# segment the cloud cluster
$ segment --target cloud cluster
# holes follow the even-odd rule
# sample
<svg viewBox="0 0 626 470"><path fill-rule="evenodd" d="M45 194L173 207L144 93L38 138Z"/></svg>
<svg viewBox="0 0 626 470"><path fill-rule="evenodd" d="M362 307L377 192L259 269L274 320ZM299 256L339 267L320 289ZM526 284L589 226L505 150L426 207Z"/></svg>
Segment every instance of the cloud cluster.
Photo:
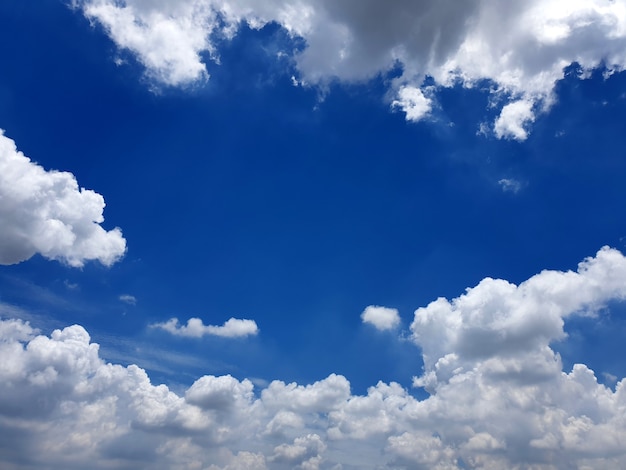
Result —
<svg viewBox="0 0 626 470"><path fill-rule="evenodd" d="M28 259L38 253L50 259L60 260L74 267L80 267L88 260L97 260L108 267L125 254L126 242L119 228L107 231L100 225L103 221L104 200L101 195L93 191L80 188L74 176L69 172L47 171L32 161L16 148L15 142L4 135L4 131L0 130L0 265L14 264Z"/></svg>
<svg viewBox="0 0 626 470"><path fill-rule="evenodd" d="M602 248L595 257L584 260L575 272L544 271L517 286L503 280L486 279L454 300L440 299L416 310L410 336L423 353L424 371L414 382L430 390L430 397L418 400L399 384L378 382L363 395L353 395L347 378L335 374L309 385L273 381L263 390L255 390L251 381L230 376L202 376L180 395L163 385L153 385L142 368L104 363L86 331L77 324L44 336L19 319L0 321L0 462L4 469L44 466L51 469L105 468L206 469L398 469L523 468L548 469L591 468L618 469L626 467L626 378L618 382L613 390L597 382L594 372L581 363L564 373L560 358L549 344L564 337L563 322L573 315L592 315L607 302L622 300L626 297L626 257L614 249Z"/></svg>
<svg viewBox="0 0 626 470"><path fill-rule="evenodd" d="M437 0L412 1L350 0L270 0L263 2L248 0L74 0L74 4L92 21L100 24L120 48L132 51L154 79L169 85L180 85L207 78L204 56L219 61L218 39L233 38L242 23L257 29L270 22L278 23L293 37L304 39L306 46L292 55L302 83L324 85L333 80L348 82L363 81L401 66L403 73L392 82L393 106L403 110L408 120L420 120L432 110L432 100L424 83L426 77L432 78L437 86L449 87L459 83L471 87L486 79L492 84L493 92L507 99L492 129L497 137L524 140L537 111L550 105L555 82L563 77L563 68L576 61L586 71L603 64L613 70L622 70L626 62L626 0L579 0L564 2L560 0L469 1Z"/></svg>
<svg viewBox="0 0 626 470"><path fill-rule="evenodd" d="M180 325L178 318L172 318L165 322L152 324L151 328L158 328L177 336L201 338L203 336L208 335L232 338L254 335L258 334L258 327L255 321L248 319L239 319L231 318L225 322L222 326L208 325L204 325L203 321L199 318L190 318L185 325Z"/></svg>

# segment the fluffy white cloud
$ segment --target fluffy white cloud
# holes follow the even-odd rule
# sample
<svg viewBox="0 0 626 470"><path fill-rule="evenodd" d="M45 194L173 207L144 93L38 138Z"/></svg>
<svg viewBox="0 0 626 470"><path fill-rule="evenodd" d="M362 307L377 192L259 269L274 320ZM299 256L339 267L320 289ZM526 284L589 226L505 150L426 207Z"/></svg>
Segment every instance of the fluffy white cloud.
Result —
<svg viewBox="0 0 626 470"><path fill-rule="evenodd" d="M258 334L258 326L254 320L229 318L222 326L204 325L200 318L190 318L185 325L180 325L177 318L172 318L166 322L152 324L151 327L162 329L176 336L193 337L199 338L206 335L210 335L233 338L254 335Z"/></svg>
<svg viewBox="0 0 626 470"><path fill-rule="evenodd" d="M237 470L242 469L420 468L447 469L472 468L523 468L552 469L587 468L617 469L626 468L626 378L616 382L614 390L597 382L594 372L581 363L563 372L560 358L549 344L564 337L563 324L571 315L592 315L605 304L626 298L626 258L616 250L603 248L594 257L584 260L575 272L543 271L517 286L502 280L486 279L455 300L439 299L416 311L411 329L413 340L423 352L424 373L415 381L432 391L428 398L418 400L399 384L378 382L363 395L352 395L348 379L335 374L309 385L276 381L256 392L251 381L230 376L202 376L180 395L163 385L154 386L141 368L104 363L86 331L76 324L44 337L22 320L0 320L0 467L5 468L95 469L128 468Z"/></svg>
<svg viewBox="0 0 626 470"><path fill-rule="evenodd" d="M372 325L380 331L393 329L399 326L400 322L400 318L397 309L378 306L369 306L361 313L361 318L364 323L368 323Z"/></svg>
<svg viewBox="0 0 626 470"><path fill-rule="evenodd" d="M424 118L432 109L432 100L426 97L420 88L412 86L406 86L399 89L398 94L398 98L392 102L392 107L401 109L406 115L406 119L410 121L418 121Z"/></svg>
<svg viewBox="0 0 626 470"><path fill-rule="evenodd" d="M4 131L0 129L0 264L14 264L28 259L38 253L50 259L60 260L72 266L81 267L88 260L97 260L108 266L114 263L125 253L126 243L119 228L108 231L102 228L104 203L103 197L93 191L80 188L72 173L45 170L17 150L15 143L4 135Z"/></svg>
<svg viewBox="0 0 626 470"><path fill-rule="evenodd" d="M586 71L605 63L610 69L621 70L626 63L626 0L513 0L469 0L461 3L452 0L394 1L368 0L353 1L271 0L263 2L248 0L73 0L88 18L102 25L119 47L133 52L154 78L168 85L185 84L207 77L203 53L218 62L217 38L231 38L243 22L256 29L271 21L281 24L291 35L305 40L307 46L293 56L302 83L325 84L336 79L347 82L364 81L401 65L403 73L392 82L393 106L405 110L408 120L419 120L428 114L432 104L422 93L425 77L431 77L437 85L446 87L459 83L470 87L483 80L492 81L494 92L512 98L513 108L505 106L494 128L496 136L524 140L533 119L531 108L538 104L541 110L550 105L555 82L563 77L563 68L577 61Z"/></svg>
<svg viewBox="0 0 626 470"><path fill-rule="evenodd" d="M499 138L510 138L522 141L527 139L528 133L526 128L528 124L533 122L535 118L532 108L534 103L530 100L520 100L508 104L503 107L499 117L495 120L494 129L495 135Z"/></svg>
<svg viewBox="0 0 626 470"><path fill-rule="evenodd" d="M441 298L422 308L417 309L411 328L413 341L421 347L424 360L425 374L416 381L431 388L446 383L464 373L472 373L477 366L484 375L517 377L526 381L539 380L553 375L555 369L560 370L560 359L549 347L550 342L564 338L564 318L574 314L592 315L609 300L626 298L626 260L620 252L604 246L594 258L589 258L580 263L577 272L543 271L517 286L504 280L485 278L475 287L467 290L465 294L451 301Z"/></svg>

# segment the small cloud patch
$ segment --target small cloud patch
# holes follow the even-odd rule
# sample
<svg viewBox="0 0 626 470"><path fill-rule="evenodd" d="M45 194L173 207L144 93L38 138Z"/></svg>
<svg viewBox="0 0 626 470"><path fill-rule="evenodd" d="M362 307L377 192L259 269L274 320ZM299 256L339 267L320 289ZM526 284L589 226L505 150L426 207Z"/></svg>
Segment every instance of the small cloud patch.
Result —
<svg viewBox="0 0 626 470"><path fill-rule="evenodd" d="M363 323L367 323L372 325L379 331L391 330L397 328L400 323L400 317L397 309L390 308L379 306L369 306L362 312L361 317Z"/></svg>
<svg viewBox="0 0 626 470"><path fill-rule="evenodd" d="M517 180L510 178L504 178L497 181L503 192L517 193L522 189L522 183Z"/></svg>
<svg viewBox="0 0 626 470"><path fill-rule="evenodd" d="M132 295L124 294L119 296L119 300L127 304L132 305L136 305L137 301L136 297Z"/></svg>
<svg viewBox="0 0 626 470"><path fill-rule="evenodd" d="M185 325L180 325L178 318L172 318L165 322L149 325L153 328L158 328L168 332L176 336L199 338L208 335L232 338L251 336L257 335L259 330L255 321L248 319L239 319L231 318L225 322L222 326L208 325L204 325L203 321L199 318L190 318Z"/></svg>

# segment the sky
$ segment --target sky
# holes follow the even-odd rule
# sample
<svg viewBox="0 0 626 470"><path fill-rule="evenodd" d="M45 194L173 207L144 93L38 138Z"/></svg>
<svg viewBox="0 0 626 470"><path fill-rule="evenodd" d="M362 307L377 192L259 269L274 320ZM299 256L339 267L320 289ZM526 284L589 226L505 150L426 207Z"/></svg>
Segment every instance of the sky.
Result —
<svg viewBox="0 0 626 470"><path fill-rule="evenodd" d="M626 157L626 0L422 1L392 0L124 0L2 0L0 8L0 464L3 469L436 469L621 469L626 467L626 256Z"/></svg>

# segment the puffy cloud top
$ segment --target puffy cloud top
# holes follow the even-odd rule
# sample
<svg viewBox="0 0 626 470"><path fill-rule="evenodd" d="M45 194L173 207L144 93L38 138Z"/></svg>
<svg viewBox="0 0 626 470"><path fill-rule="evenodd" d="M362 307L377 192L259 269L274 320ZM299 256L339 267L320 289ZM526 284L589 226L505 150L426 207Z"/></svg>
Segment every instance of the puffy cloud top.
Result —
<svg viewBox="0 0 626 470"><path fill-rule="evenodd" d="M309 385L275 381L256 393L250 380L207 375L198 379L183 393L177 394L164 385L153 385L143 369L104 363L84 327L74 325L45 336L21 320L0 320L0 465L4 468L96 469L127 468L207 468L211 470L257 469L408 468L533 468L551 470L578 468L622 469L626 467L626 381L618 381L613 389L599 383L592 369L577 363L570 372L563 371L560 357L550 348L550 342L564 337L563 324L571 315L591 315L603 305L626 297L626 258L616 250L605 248L582 262L576 272L544 271L517 286L506 281L487 278L454 300L439 299L415 312L411 337L422 348L425 373L415 381L432 392L428 398L418 400L399 384L378 382L363 395L353 395L347 378L335 374Z"/></svg>
<svg viewBox="0 0 626 470"><path fill-rule="evenodd" d="M433 386L445 383L455 377L476 367L487 368L492 373L528 374L527 380L552 374L554 367L559 367L558 359L548 347L550 342L564 338L564 318L573 314L592 315L610 299L626 299L626 260L620 252L604 246L595 256L580 263L577 272L543 271L517 286L506 281L487 278L461 296L451 301L441 298L422 308L417 309L411 328L413 340L422 348L426 374L418 380L419 384Z"/></svg>
<svg viewBox="0 0 626 470"><path fill-rule="evenodd" d="M403 73L392 82L393 106L402 109L409 120L419 120L428 114L432 106L431 98L424 95L424 79L432 76L437 86L449 87L459 82L470 87L483 80L491 80L495 92L511 98L492 128L497 137L524 140L537 110L550 105L555 82L563 77L563 68L576 61L586 71L605 63L610 69L622 70L626 62L626 0L513 0L464 1L442 0L411 1L407 0L320 0L272 0L261 2L250 0L74 0L88 18L101 24L119 47L132 51L154 79L169 85L180 85L209 77L201 55L206 52L216 61L219 55L216 38L233 37L242 22L256 29L270 22L277 22L294 37L303 38L307 46L293 57L303 83L324 84L336 79L347 82L364 81L401 65Z"/></svg>
<svg viewBox="0 0 626 470"><path fill-rule="evenodd" d="M378 306L368 306L361 315L361 318L364 323L368 323L372 325L377 329L381 331L395 329L400 323L400 318L397 309Z"/></svg>
<svg viewBox="0 0 626 470"><path fill-rule="evenodd" d="M79 187L75 178L71 173L45 170L17 150L14 141L4 136L4 131L0 130L0 264L14 264L28 259L38 253L50 259L57 259L75 267L80 267L88 260L97 260L108 267L122 257L126 249L126 243L119 228L106 231L100 224L104 221L103 212L105 205L103 197L96 192Z"/></svg>

